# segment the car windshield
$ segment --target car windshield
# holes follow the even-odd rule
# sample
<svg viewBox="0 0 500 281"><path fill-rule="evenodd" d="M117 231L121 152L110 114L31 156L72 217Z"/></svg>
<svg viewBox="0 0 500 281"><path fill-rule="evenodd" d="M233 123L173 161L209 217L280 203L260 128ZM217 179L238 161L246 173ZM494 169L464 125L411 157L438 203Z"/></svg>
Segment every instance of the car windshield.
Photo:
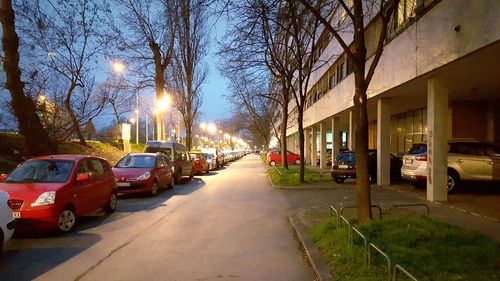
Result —
<svg viewBox="0 0 500 281"><path fill-rule="evenodd" d="M59 183L66 182L70 175L74 165L74 161L68 160L28 160L16 169L6 178L5 182L14 183L42 182L49 183Z"/></svg>
<svg viewBox="0 0 500 281"><path fill-rule="evenodd" d="M150 168L154 167L155 163L155 156L137 155L128 155L124 157L114 166L117 168Z"/></svg>
<svg viewBox="0 0 500 281"><path fill-rule="evenodd" d="M212 159L212 154L204 153L205 158L210 159L208 160Z"/></svg>
<svg viewBox="0 0 500 281"><path fill-rule="evenodd" d="M414 154L418 154L425 153L427 149L426 150L427 146L426 144L413 144L413 146L408 150L407 154L413 155Z"/></svg>
<svg viewBox="0 0 500 281"><path fill-rule="evenodd" d="M336 162L347 162L354 163L356 162L355 153L353 152L349 152L345 153L342 153L338 154L336 158Z"/></svg>

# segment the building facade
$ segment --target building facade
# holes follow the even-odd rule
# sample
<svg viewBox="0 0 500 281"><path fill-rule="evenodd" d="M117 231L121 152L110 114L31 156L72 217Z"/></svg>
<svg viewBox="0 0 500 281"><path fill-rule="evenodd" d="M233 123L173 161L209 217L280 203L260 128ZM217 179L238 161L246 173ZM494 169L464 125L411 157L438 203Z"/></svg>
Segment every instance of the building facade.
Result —
<svg viewBox="0 0 500 281"><path fill-rule="evenodd" d="M432 201L447 201L446 185L447 175L447 143L448 139L463 138L500 143L500 2L496 0L402 0L390 25L390 34L368 90L369 148L377 148L378 158L377 185L390 184L389 171L389 161L390 153L402 155L415 143L426 142L429 148L428 175L427 198ZM354 149L354 134L356 126L353 121L354 76L349 61L336 41L324 31L319 37L318 52L311 55L316 61L317 70L312 74L304 114L306 164L317 163L317 157L322 168L326 168L327 150L332 149L334 155L343 149ZM289 107L290 123L287 132L288 147L295 152L299 152L298 129L294 115L295 105L292 101ZM375 42L377 30L375 24L367 23L366 40ZM368 42L367 47L369 57L375 51ZM349 43L349 32L345 32L346 39Z"/></svg>

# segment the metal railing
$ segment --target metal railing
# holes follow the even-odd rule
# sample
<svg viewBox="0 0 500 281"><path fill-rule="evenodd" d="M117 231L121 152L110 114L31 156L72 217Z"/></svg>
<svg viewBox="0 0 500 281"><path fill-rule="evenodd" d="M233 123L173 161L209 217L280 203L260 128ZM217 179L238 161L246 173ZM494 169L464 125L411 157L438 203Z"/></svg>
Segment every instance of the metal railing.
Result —
<svg viewBox="0 0 500 281"><path fill-rule="evenodd" d="M386 261L387 261L388 275L388 280L391 281L391 262L389 256L384 252L377 247L372 243L370 243L368 247L368 265L371 265L372 261L372 253L373 253L372 249L374 249L384 257L385 257Z"/></svg>
<svg viewBox="0 0 500 281"><path fill-rule="evenodd" d="M368 241L365 235L362 234L359 230L354 227L352 227L352 232L350 244L353 245L354 235L355 234L356 234L363 239L363 246L364 251L363 251L365 255L365 261L367 264L368 260L367 252L368 250Z"/></svg>
<svg viewBox="0 0 500 281"><path fill-rule="evenodd" d="M347 209L355 209L358 207L354 205L346 205L348 206L343 206L340 211L340 215L342 215L344 210ZM383 215L382 208L380 206L376 205L371 205L371 209L372 208L378 209L379 213L379 219L382 219L382 213Z"/></svg>
<svg viewBox="0 0 500 281"><path fill-rule="evenodd" d="M426 209L427 215L428 216L429 216L430 210L427 204L419 203L414 203L410 204L398 204L392 205L389 209L388 214L391 215L392 210L396 208L400 208L405 207L405 208L410 207L423 207Z"/></svg>
<svg viewBox="0 0 500 281"><path fill-rule="evenodd" d="M400 265L396 264L394 267L393 274L392 273L393 278L392 281L397 281L398 277L398 272L404 273L406 276L415 281L419 281L416 278Z"/></svg>
<svg viewBox="0 0 500 281"><path fill-rule="evenodd" d="M336 218L337 226L340 226L340 215L336 208L334 208L331 204L330 206L330 217L332 217L334 212L336 214Z"/></svg>

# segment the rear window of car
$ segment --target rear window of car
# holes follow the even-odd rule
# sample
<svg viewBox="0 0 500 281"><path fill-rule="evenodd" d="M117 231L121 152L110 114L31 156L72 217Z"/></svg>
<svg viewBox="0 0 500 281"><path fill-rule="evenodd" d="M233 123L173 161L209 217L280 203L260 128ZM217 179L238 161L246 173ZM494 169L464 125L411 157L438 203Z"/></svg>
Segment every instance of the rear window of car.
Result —
<svg viewBox="0 0 500 281"><path fill-rule="evenodd" d="M159 152L164 154L168 156L170 156L172 152L172 150L171 148L161 147L147 146L145 152L148 153L157 153Z"/></svg>
<svg viewBox="0 0 500 281"><path fill-rule="evenodd" d="M408 150L407 154L413 155L416 154L421 154L426 152L427 150L427 145L425 144L413 144L413 146Z"/></svg>
<svg viewBox="0 0 500 281"><path fill-rule="evenodd" d="M336 161L349 162L355 162L356 160L355 153L353 152L343 152L345 153L341 153L336 156Z"/></svg>

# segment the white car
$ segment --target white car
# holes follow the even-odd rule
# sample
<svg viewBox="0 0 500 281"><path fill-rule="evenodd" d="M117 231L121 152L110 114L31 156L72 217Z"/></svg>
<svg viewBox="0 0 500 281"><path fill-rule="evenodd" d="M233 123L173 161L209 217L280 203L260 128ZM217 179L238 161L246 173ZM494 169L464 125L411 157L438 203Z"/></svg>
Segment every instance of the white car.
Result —
<svg viewBox="0 0 500 281"><path fill-rule="evenodd" d="M4 244L12 237L14 230L15 222L13 216L12 210L8 204L9 199L9 195L4 191L0 191L0 248L0 253Z"/></svg>

